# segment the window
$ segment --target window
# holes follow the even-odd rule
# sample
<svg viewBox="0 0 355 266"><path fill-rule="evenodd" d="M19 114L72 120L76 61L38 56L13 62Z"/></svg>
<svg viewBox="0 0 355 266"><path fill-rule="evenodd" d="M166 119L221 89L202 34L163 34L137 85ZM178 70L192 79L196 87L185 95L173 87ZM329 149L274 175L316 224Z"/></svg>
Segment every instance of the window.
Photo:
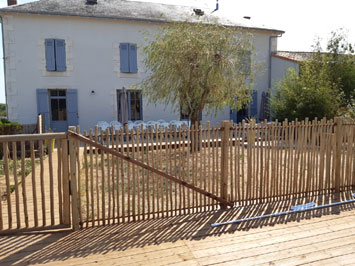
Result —
<svg viewBox="0 0 355 266"><path fill-rule="evenodd" d="M54 121L65 121L67 120L67 116L66 97L66 91L64 90L50 90L50 100L51 116L51 120Z"/></svg>
<svg viewBox="0 0 355 266"><path fill-rule="evenodd" d="M62 72L66 71L66 55L65 44L65 40L57 39L46 39L45 42L45 48L46 66L46 70L49 71L55 71Z"/></svg>
<svg viewBox="0 0 355 266"><path fill-rule="evenodd" d="M121 43L120 46L120 71L123 73L136 73L138 72L137 61L137 48L136 44L128 43Z"/></svg>
<svg viewBox="0 0 355 266"><path fill-rule="evenodd" d="M240 59L239 70L242 74L247 75L251 74L250 73L251 65L251 52L246 50L243 50L238 52L239 58Z"/></svg>
<svg viewBox="0 0 355 266"><path fill-rule="evenodd" d="M133 90L127 90L126 93L127 93L128 111L128 119L133 121L138 120L143 120L142 105L142 96L141 91ZM120 112L121 108L120 102L121 103L122 92L121 90L117 90L117 92L118 120L121 120Z"/></svg>

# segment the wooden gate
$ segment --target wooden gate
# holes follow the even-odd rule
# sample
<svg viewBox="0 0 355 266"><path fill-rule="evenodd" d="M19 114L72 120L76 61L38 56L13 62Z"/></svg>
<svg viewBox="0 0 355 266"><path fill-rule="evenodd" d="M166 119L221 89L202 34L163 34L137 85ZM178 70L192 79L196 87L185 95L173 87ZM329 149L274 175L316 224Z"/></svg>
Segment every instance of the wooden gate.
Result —
<svg viewBox="0 0 355 266"><path fill-rule="evenodd" d="M71 171L72 191L77 191L77 196L73 193L73 210L77 210L77 214L73 212L73 227L115 223L188 213L220 207L233 206L231 202L221 196L216 187L217 181L213 188L207 185L211 179L201 179L202 175L187 174L189 170L187 155L192 147L190 139L185 132L179 131L161 132L157 130L155 133L146 131L138 131L126 133L114 134L107 131L93 137L91 132L88 137L69 131L70 154L70 163L71 169L80 169ZM78 167L74 166L79 162L83 163ZM208 148L202 145L200 149ZM83 146L82 150L78 149L81 145ZM195 156L193 151L190 156ZM203 160L202 156L199 160Z"/></svg>
<svg viewBox="0 0 355 266"><path fill-rule="evenodd" d="M0 234L4 234L25 231L43 230L66 227L70 227L70 207L68 169L68 149L66 133L47 134L16 135L8 136L0 136L0 151L3 159L0 170L0 191L1 195L0 206Z"/></svg>

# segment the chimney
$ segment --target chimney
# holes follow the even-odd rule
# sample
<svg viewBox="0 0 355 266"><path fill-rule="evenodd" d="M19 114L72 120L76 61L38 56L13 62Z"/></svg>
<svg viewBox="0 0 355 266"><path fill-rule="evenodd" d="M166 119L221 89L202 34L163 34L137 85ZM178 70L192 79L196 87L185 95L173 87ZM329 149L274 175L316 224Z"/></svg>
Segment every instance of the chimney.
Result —
<svg viewBox="0 0 355 266"><path fill-rule="evenodd" d="M7 1L8 5L8 6L17 5L17 0L9 0Z"/></svg>

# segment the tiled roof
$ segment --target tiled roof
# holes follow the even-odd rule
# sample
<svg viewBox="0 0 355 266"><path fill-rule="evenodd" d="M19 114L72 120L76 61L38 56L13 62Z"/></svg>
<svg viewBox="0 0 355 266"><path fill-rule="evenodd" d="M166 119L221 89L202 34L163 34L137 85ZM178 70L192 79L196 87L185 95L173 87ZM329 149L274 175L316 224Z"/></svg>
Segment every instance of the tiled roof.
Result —
<svg viewBox="0 0 355 266"><path fill-rule="evenodd" d="M306 60L313 56L313 52L305 52L287 51L278 51L274 53L273 56L281 58L288 60L297 62L301 62Z"/></svg>
<svg viewBox="0 0 355 266"><path fill-rule="evenodd" d="M156 22L179 21L184 21L188 19L191 21L197 21L199 17L191 15L195 13L194 12L192 7L154 3L134 1L118 0L98 0L96 4L87 5L86 0L40 0L34 2L12 6L0 9L0 13L14 13L37 14L49 15L68 16L91 17L113 19L144 21ZM254 26L249 26L242 23L234 22L218 15L218 11L211 16L211 10L206 10L204 17L215 18L222 24L227 25L251 29L267 31L278 33L283 33L283 31L269 28Z"/></svg>

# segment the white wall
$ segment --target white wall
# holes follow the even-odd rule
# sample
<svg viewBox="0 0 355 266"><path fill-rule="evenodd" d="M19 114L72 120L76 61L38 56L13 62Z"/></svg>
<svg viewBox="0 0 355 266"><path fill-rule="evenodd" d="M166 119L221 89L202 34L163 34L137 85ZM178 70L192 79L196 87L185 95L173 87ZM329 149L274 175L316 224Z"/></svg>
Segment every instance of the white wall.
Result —
<svg viewBox="0 0 355 266"><path fill-rule="evenodd" d="M144 41L142 31L154 31L158 26L157 24L103 19L90 19L71 17L28 15L5 15L3 19L6 61L7 99L9 110L9 119L23 123L35 123L37 111L36 96L36 88L43 88L51 89L60 88L73 88L78 90L79 121L81 128L86 129L93 127L100 120L117 120L116 90L138 83L146 76L142 62ZM60 38L66 40L67 62L67 72L63 73L47 72L45 68L45 53L44 42L45 38ZM267 90L267 76L269 35L263 32L254 35L258 62L264 64L264 72L259 75L258 82L256 86L259 91L258 102L260 107L261 91ZM120 73L119 58L119 46L120 42L130 42L138 44L138 74L128 74ZM143 112L143 121L162 119L169 120L175 119L179 121L179 113L168 106L150 104L144 99ZM203 116L203 120L209 120L213 124L229 118L229 107L216 115ZM94 90L94 95L90 92Z"/></svg>
<svg viewBox="0 0 355 266"><path fill-rule="evenodd" d="M299 63L285 59L280 58L278 57L274 57L273 55L272 60L271 69L271 76L272 88L274 88L279 81L284 78L289 68L292 68L295 69L298 73L299 69Z"/></svg>

